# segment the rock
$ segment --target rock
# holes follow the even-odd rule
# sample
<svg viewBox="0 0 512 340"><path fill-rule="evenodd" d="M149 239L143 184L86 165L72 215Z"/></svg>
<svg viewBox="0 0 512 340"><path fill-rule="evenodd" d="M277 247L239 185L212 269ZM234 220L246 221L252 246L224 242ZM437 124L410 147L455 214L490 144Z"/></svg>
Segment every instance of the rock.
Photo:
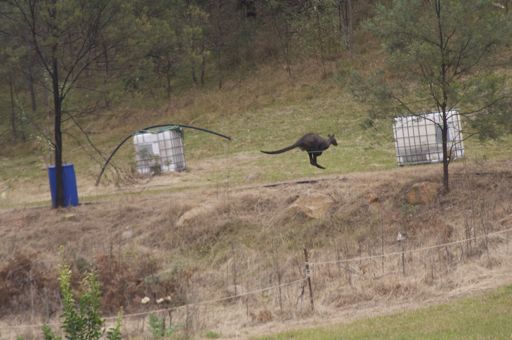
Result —
<svg viewBox="0 0 512 340"><path fill-rule="evenodd" d="M127 230L125 231L121 234L121 238L124 240L127 240L132 238L133 236L133 231L131 230Z"/></svg>
<svg viewBox="0 0 512 340"><path fill-rule="evenodd" d="M405 193L405 199L407 203L412 205L427 204L431 204L438 196L442 188L441 184L432 182L420 182L412 185L410 189Z"/></svg>
<svg viewBox="0 0 512 340"><path fill-rule="evenodd" d="M66 221L78 221L78 219L76 215L76 214L71 213L67 213L63 215L63 219Z"/></svg>
<svg viewBox="0 0 512 340"><path fill-rule="evenodd" d="M181 227L187 224L192 220L201 216L213 213L216 209L216 207L210 204L206 203L201 205L200 205L191 209L187 211L178 219L177 224L176 222L177 227Z"/></svg>
<svg viewBox="0 0 512 340"><path fill-rule="evenodd" d="M374 193L369 193L367 197L368 198L368 202L369 204L379 202L380 200L378 196Z"/></svg>
<svg viewBox="0 0 512 340"><path fill-rule="evenodd" d="M324 218L333 203L332 198L326 195L320 194L309 194L304 196L300 196L289 208L289 210L293 210L301 212L308 217L315 219L319 219Z"/></svg>
<svg viewBox="0 0 512 340"><path fill-rule="evenodd" d="M271 312L268 310L261 310L256 314L252 312L250 312L250 316L253 322L265 323L268 322L272 321L273 317Z"/></svg>
<svg viewBox="0 0 512 340"><path fill-rule="evenodd" d="M260 175L259 173L252 173L248 175L245 178L246 181L252 181L257 179L261 176Z"/></svg>

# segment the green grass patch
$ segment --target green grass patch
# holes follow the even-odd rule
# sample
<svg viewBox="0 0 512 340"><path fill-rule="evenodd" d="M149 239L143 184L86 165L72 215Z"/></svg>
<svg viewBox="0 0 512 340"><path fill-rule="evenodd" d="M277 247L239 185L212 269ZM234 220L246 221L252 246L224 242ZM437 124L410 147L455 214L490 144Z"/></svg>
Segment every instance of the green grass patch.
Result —
<svg viewBox="0 0 512 340"><path fill-rule="evenodd" d="M367 117L367 108L352 97L349 90L334 79L304 77L292 82L284 75L270 68L260 70L239 86L230 85L221 90L213 88L191 89L175 96L171 102L164 100L148 100L143 95L126 96L125 100L118 99L112 110L84 117L82 123L90 132L90 138L106 157L125 136L145 126L161 123L184 123L211 129L231 136L234 141L228 142L217 137L191 130L185 131L185 154L191 173L196 174L202 168L201 177L193 184L200 187L262 183L333 174L390 169L396 166L391 119L377 121L375 126L365 128L364 123ZM5 156L0 157L0 190L16 190L17 184L30 182L43 188L47 181L44 160L50 161L51 155L40 145L31 141L24 144L6 149ZM94 183L104 161L90 146L78 130L68 121L65 125L64 161L74 163L78 181ZM317 161L328 169L323 171L311 166L306 153L295 150L279 155L263 155L259 150L274 150L292 144L306 132L315 132L325 136L330 133L335 133L339 145L328 149ZM481 143L477 138L465 142L466 157L471 160L483 161L510 158L511 135L499 141ZM113 158L113 163L127 171L134 167L134 151L132 143L128 141ZM175 187L183 190L190 185L185 184Z"/></svg>
<svg viewBox="0 0 512 340"><path fill-rule="evenodd" d="M274 339L512 339L512 286L507 286L496 291L482 296L461 299L454 302L398 314L357 321L346 325L340 325L332 327L292 331L262 338L267 340Z"/></svg>

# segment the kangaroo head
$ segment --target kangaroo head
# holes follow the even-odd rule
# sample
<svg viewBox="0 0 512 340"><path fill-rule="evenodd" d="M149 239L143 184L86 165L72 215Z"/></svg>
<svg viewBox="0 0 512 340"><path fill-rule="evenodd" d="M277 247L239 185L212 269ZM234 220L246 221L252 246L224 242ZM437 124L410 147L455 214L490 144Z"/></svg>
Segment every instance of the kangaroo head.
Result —
<svg viewBox="0 0 512 340"><path fill-rule="evenodd" d="M333 133L332 136L330 133L328 136L328 139L330 143L331 144L335 146L339 145L338 144Z"/></svg>

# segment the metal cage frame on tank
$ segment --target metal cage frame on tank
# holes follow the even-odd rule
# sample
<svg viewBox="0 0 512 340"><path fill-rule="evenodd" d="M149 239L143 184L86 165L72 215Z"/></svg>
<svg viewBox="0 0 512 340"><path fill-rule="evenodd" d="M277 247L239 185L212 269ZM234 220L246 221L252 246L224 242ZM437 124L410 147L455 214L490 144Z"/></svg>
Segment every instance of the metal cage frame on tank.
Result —
<svg viewBox="0 0 512 340"><path fill-rule="evenodd" d="M395 117L393 124L393 129L397 164L401 166L410 165L442 162L443 157L441 128L442 120L440 112L431 112L414 115ZM447 113L448 135L448 147L452 159L462 158L464 155L464 149L461 123L459 115L457 111L454 110Z"/></svg>
<svg viewBox="0 0 512 340"><path fill-rule="evenodd" d="M138 174L143 175L149 175L157 173L160 173L160 154L157 141L157 136L150 132L142 132L134 135L133 140L135 151L135 167Z"/></svg>
<svg viewBox="0 0 512 340"><path fill-rule="evenodd" d="M145 149L151 156L145 157L143 150L139 158L143 168L142 173L152 174L151 166L154 166L153 173L162 171L167 172L181 171L186 169L186 165L184 152L183 131L185 128L199 131L218 136L231 142L231 137L222 134L214 131L199 127L182 124L161 124L146 127L140 130L133 132L127 136L117 145L106 159L96 180L95 186L98 186L104 173L113 157L128 140L133 139L135 145L137 135L145 135L149 136L147 142L143 137L139 137L142 147L136 150L136 164L138 151ZM164 167L161 166L162 162L162 154L160 148L164 151ZM161 134L159 139L158 134Z"/></svg>
<svg viewBox="0 0 512 340"><path fill-rule="evenodd" d="M162 172L179 172L186 169L186 165L184 147L184 133L182 128L178 126L175 126L163 129L157 133L157 137L160 155L161 168Z"/></svg>
<svg viewBox="0 0 512 340"><path fill-rule="evenodd" d="M133 141L135 149L136 167L137 173L141 175L153 175L170 172L179 172L186 169L186 165L184 152L183 129L179 126L172 126L172 125L149 130L140 131L133 136Z"/></svg>

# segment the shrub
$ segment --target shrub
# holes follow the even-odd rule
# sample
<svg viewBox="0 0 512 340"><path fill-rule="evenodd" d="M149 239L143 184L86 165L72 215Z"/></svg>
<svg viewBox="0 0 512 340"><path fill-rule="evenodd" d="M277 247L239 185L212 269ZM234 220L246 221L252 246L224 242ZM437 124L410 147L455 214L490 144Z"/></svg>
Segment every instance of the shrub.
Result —
<svg viewBox="0 0 512 340"><path fill-rule="evenodd" d="M100 284L94 272L90 272L86 274L81 283L81 288L82 292L77 301L74 296L71 286L72 271L68 265L62 265L60 269L59 281L63 307L62 320L62 328L67 339L85 340L98 339L103 335L104 331L103 329L104 321L101 316L100 310L101 304L101 289ZM120 326L121 320L118 316L115 327L107 331L107 338L112 340L121 338ZM48 325L44 325L42 329L45 340L56 340L61 338L56 336Z"/></svg>

